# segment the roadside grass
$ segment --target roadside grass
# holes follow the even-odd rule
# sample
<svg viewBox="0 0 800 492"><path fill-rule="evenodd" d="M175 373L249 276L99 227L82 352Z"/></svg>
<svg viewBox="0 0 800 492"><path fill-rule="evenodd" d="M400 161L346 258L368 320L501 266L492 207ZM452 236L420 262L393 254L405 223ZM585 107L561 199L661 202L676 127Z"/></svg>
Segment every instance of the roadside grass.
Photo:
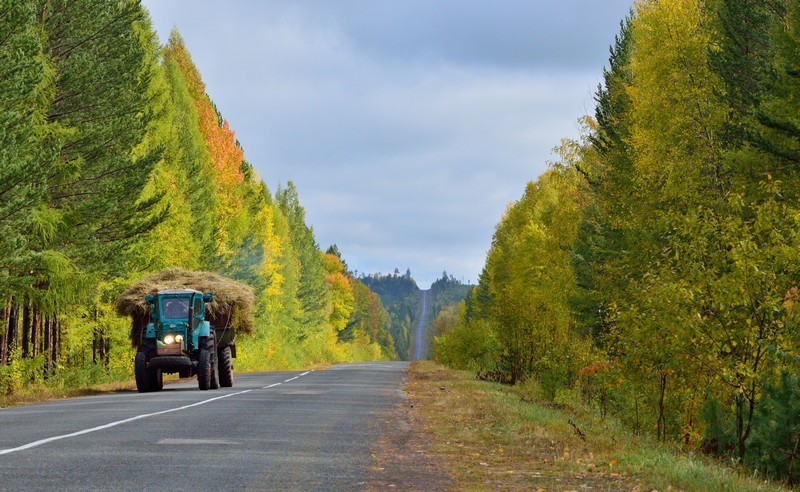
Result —
<svg viewBox="0 0 800 492"><path fill-rule="evenodd" d="M82 388L60 388L41 386L37 386L20 390L9 395L4 395L0 396L0 408L4 408L43 402L46 401L104 394L125 391L136 391L135 382L129 381L127 382L118 382L97 384Z"/></svg>
<svg viewBox="0 0 800 492"><path fill-rule="evenodd" d="M411 363L406 391L414 411L421 412L426 430L435 437L431 452L442 462L453 479L453 488L459 490L482 490L492 488L511 490L633 490L740 491L785 490L781 485L740 475L734 470L706 457L691 454L631 433L611 419L602 419L594 412L576 405L558 405L541 401L531 387L518 386L512 387L476 380L471 372L453 371L433 362L420 361Z"/></svg>

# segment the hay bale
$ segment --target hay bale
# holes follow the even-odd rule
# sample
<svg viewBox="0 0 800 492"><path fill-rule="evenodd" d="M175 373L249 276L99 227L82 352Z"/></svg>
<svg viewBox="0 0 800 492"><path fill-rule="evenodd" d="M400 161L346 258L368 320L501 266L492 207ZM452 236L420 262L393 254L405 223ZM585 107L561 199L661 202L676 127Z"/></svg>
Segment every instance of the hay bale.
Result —
<svg viewBox="0 0 800 492"><path fill-rule="evenodd" d="M233 329L235 333L248 334L254 332L254 293L252 287L211 272L199 271L189 271L177 268L170 268L148 276L137 282L119 296L116 306L118 314L133 317L131 340L134 344L138 343L142 328L149 316L145 296L154 295L159 291L171 289L193 289L204 293L213 292L213 302L206 304L206 318L210 320L216 329L227 328Z"/></svg>

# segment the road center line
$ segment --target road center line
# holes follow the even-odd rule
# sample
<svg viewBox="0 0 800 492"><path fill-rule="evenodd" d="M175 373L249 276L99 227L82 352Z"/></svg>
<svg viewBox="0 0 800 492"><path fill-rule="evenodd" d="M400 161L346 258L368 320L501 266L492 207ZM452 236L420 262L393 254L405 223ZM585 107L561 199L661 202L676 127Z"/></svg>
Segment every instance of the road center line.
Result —
<svg viewBox="0 0 800 492"><path fill-rule="evenodd" d="M263 389L267 389L281 385L283 383L276 383L260 388Z"/></svg>
<svg viewBox="0 0 800 492"><path fill-rule="evenodd" d="M39 440L18 447L0 450L0 455L8 454L40 446L52 442L95 432L138 420L183 410L202 405L218 400L247 393L254 390L250 389L234 393L228 394L175 408L136 416L95 427L71 433Z"/></svg>
<svg viewBox="0 0 800 492"><path fill-rule="evenodd" d="M295 376L295 377L288 379L283 382L287 383L290 382L299 378L299 376Z"/></svg>

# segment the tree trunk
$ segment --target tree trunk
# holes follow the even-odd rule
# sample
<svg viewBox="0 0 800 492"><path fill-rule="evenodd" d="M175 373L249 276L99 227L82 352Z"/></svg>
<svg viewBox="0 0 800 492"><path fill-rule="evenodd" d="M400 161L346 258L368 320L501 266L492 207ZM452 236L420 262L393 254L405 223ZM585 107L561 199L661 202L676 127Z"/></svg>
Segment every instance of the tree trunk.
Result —
<svg viewBox="0 0 800 492"><path fill-rule="evenodd" d="M51 366L50 352L50 348L52 343L52 332L50 328L50 321L49 317L44 317L43 328L43 353L45 357L45 364L44 368L45 372L45 378L49 377Z"/></svg>
<svg viewBox="0 0 800 492"><path fill-rule="evenodd" d="M93 353L93 363L97 364L99 363L106 367L108 366L109 360L109 341L104 328L95 327L93 331L93 339L92 343ZM99 318L99 314L97 309L95 309L94 318L95 326L97 326L97 322Z"/></svg>
<svg viewBox="0 0 800 492"><path fill-rule="evenodd" d="M740 465L744 463L745 451L744 424L744 398L741 394L736 396L736 412L737 434L737 452Z"/></svg>
<svg viewBox="0 0 800 492"><path fill-rule="evenodd" d="M32 328L33 332L32 343L32 355L35 357L42 353L42 323L41 314L36 306L32 306L33 313Z"/></svg>
<svg viewBox="0 0 800 492"><path fill-rule="evenodd" d="M665 424L665 396L667 381L667 375L662 371L660 378L658 415L657 430L658 439L664 442L666 433Z"/></svg>
<svg viewBox="0 0 800 492"><path fill-rule="evenodd" d="M19 306L12 297L10 308L8 312L8 318L6 342L7 350L7 361L10 362L12 355L18 344Z"/></svg>
<svg viewBox="0 0 800 492"><path fill-rule="evenodd" d="M93 331L92 346L92 360L95 365L98 363L98 353L99 349L98 344L98 337L97 330L96 327Z"/></svg>
<svg viewBox="0 0 800 492"><path fill-rule="evenodd" d="M57 372L61 340L61 326L57 314L54 314L51 323L52 336L51 359L51 366L50 371L53 375Z"/></svg>
<svg viewBox="0 0 800 492"><path fill-rule="evenodd" d="M789 455L787 466L787 479L789 487L794 487L795 484L793 468L798 454L798 448L800 445L800 434L798 434L795 440L793 451Z"/></svg>
<svg viewBox="0 0 800 492"><path fill-rule="evenodd" d="M22 327L22 358L30 358L31 328L31 305L30 301L26 301L23 306Z"/></svg>
<svg viewBox="0 0 800 492"><path fill-rule="evenodd" d="M7 334L7 321L9 317L10 305L10 300L7 300L0 311L0 331L0 365L5 365L7 362L8 353Z"/></svg>
<svg viewBox="0 0 800 492"><path fill-rule="evenodd" d="M104 329L103 338L103 348L102 359L104 367L108 367L110 360L110 338L106 334Z"/></svg>

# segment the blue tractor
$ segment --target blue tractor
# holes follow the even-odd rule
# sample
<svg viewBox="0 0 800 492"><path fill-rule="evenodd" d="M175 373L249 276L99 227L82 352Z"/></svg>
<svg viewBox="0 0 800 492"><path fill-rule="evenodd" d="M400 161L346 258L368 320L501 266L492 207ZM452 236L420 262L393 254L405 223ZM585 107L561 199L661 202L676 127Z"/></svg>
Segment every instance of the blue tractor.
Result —
<svg viewBox="0 0 800 492"><path fill-rule="evenodd" d="M169 289L145 296L145 301L149 315L148 323L141 332L141 338L135 358L135 373L136 385L139 392L160 391L163 387L163 373L177 373L183 378L197 375L199 390L205 390L233 386L233 368L232 359L235 355L234 335L227 323L215 327L212 322L220 317L207 317L206 304L213 302L213 294L190 289Z"/></svg>

